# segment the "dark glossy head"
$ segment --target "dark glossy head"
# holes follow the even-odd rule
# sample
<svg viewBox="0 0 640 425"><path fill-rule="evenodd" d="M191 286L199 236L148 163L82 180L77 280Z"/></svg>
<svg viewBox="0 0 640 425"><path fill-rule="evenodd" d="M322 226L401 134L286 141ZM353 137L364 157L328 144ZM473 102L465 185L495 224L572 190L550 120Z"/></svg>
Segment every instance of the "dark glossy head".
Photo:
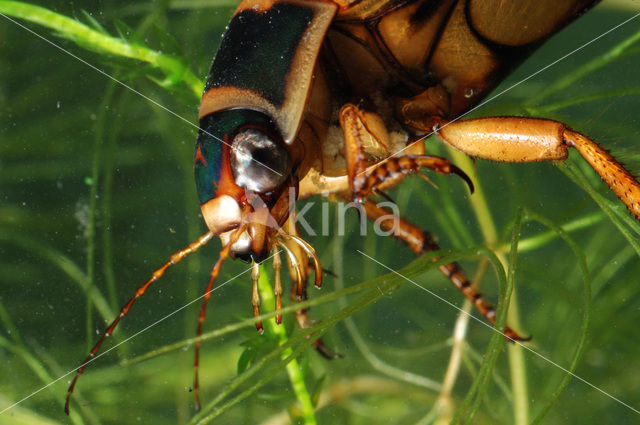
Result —
<svg viewBox="0 0 640 425"><path fill-rule="evenodd" d="M196 185L203 216L210 230L221 237L223 243L228 242L230 233L242 223L249 223L247 229L231 247L231 256L248 261L252 259L260 261L269 254L269 238L288 218L290 196L295 197L297 182L293 174L295 167L288 150L272 121L263 113L248 109L230 109L206 115L201 120L196 146L194 164Z"/></svg>

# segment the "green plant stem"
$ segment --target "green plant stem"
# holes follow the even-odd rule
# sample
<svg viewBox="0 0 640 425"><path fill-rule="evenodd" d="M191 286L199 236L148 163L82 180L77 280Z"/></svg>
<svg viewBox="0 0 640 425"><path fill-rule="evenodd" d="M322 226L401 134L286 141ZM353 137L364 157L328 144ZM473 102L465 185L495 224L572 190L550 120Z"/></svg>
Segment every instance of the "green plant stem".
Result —
<svg viewBox="0 0 640 425"><path fill-rule="evenodd" d="M410 384L426 388L435 391L440 391L441 387L440 383L432 379L393 366L382 360L372 352L364 338L359 331L352 317L349 317L344 320L344 324L355 345L363 356L374 369L399 381L403 381ZM337 277L335 280L335 289L340 290L344 289L344 265L343 261L344 257L344 245L339 240L343 237L336 233L333 238L332 244L332 268ZM370 279L374 277L375 269L370 267L365 267L362 274L365 279ZM376 239L374 233L368 233L366 246L370 250ZM342 296L338 301L341 308L347 308L347 300ZM338 209L336 209L336 220L338 220ZM369 274L374 276L367 276Z"/></svg>
<svg viewBox="0 0 640 425"><path fill-rule="evenodd" d="M557 232L574 253L576 257L583 276L583 321L581 327L580 336L576 346L575 353L570 365L567 369L568 371L560 382L548 401L534 419L531 425L537 425L541 423L548 412L557 401L570 382L587 345L592 303L592 299L591 280L587 265L586 259L579 246L561 228L545 218L532 212L527 212L527 218L538 222Z"/></svg>
<svg viewBox="0 0 640 425"><path fill-rule="evenodd" d="M495 329L499 332L500 336L494 334L491 339L490 344L477 380L480 390L480 397L476 397L474 404L468 417L464 424L472 424L473 417L482 402L482 396L486 391L489 384L492 371L502 346L500 344L505 344L501 337L503 335L506 324L507 314L512 292L514 288L515 274L518 255L518 243L520 235L523 213L522 209L519 209L516 215L511 240L511 247L509 257L506 279L506 284L499 287L500 297L495 323ZM519 417L522 415L515 411L514 416L515 423L529 418ZM513 383L522 378L512 372L512 387L517 388ZM516 374L525 369L523 368L516 369ZM505 263L504 259L500 259L501 264Z"/></svg>
<svg viewBox="0 0 640 425"><path fill-rule="evenodd" d="M559 236L553 229L545 232L541 232L533 236L520 240L518 247L518 251L521 253L528 252L543 248L550 242L561 236ZM568 233L588 228L602 221L605 217L601 211L596 211L596 212L583 216L581 216L562 225L560 227L563 231ZM508 244L500 244L498 251L503 252L508 248Z"/></svg>
<svg viewBox="0 0 640 425"><path fill-rule="evenodd" d="M581 106L588 102L600 101L610 99L614 99L626 96L636 96L640 95L640 88L634 87L625 87L625 88L589 94L581 96L571 97L571 98L556 102L534 107L525 107L526 111L530 114L534 116L544 115L557 110L577 105Z"/></svg>
<svg viewBox="0 0 640 425"><path fill-rule="evenodd" d="M513 397L514 425L525 425L529 423L529 411L526 366L522 347L517 344L509 344L507 349L509 360ZM490 248L495 248L498 242L498 233L490 212L483 189L480 184L476 184L476 190L470 198L470 203L478 221L480 229L487 244ZM508 313L508 322L513 329L521 329L520 325L516 287L510 291L510 307ZM473 170L473 164L469 157L450 148L451 154L462 169ZM506 260L501 252L497 252L497 256L506 268Z"/></svg>
<svg viewBox="0 0 640 425"><path fill-rule="evenodd" d="M134 59L147 63L164 73L166 77L165 83L169 85L180 81L184 82L195 96L199 98L203 89L203 84L200 78L196 77L178 57L156 51L147 47L118 38L92 28L73 19L41 7L22 2L10 1L0 1L0 12L7 19L13 20L7 17L19 18L45 27L55 31L57 35L72 41L84 48L96 51L102 54L107 54Z"/></svg>
<svg viewBox="0 0 640 425"><path fill-rule="evenodd" d="M564 77L557 79L554 83L547 85L545 89L540 91L537 95L530 98L526 105L535 105L545 98L554 93L560 92L591 73L619 58L640 39L640 31L638 31L614 47L603 54L594 58L587 63L582 65Z"/></svg>
<svg viewBox="0 0 640 425"><path fill-rule="evenodd" d="M51 247L42 242L8 228L0 226L0 241L5 241L29 252L36 254L53 265L76 282L83 292L88 293L89 289L90 281L88 277L77 264L62 252ZM91 291L91 299L101 317L105 320L110 320L116 315L100 291Z"/></svg>
<svg viewBox="0 0 640 425"><path fill-rule="evenodd" d="M96 121L94 138L91 179L88 183L89 187L89 197L86 230L86 274L89 280L89 288L86 294L86 329L87 351L91 350L93 345L92 338L94 334L92 293L96 290L95 267L96 241L96 221L97 211L98 189L100 178L100 165L103 154L103 145L106 129L108 105L110 105L113 100L115 88L115 83L111 81L102 97L102 101L99 109L98 120Z"/></svg>
<svg viewBox="0 0 640 425"><path fill-rule="evenodd" d="M299 362L293 356L286 366L286 370L293 390L300 405L301 411L301 415L306 425L314 425L317 423L315 418L314 407L309 393L306 387L303 374ZM274 311L275 307L275 302L273 289L269 281L268 276L262 265L259 282L259 288L262 305L269 311ZM278 345L282 345L288 341L288 336L284 325L278 325L274 317L268 319L264 322L265 330L268 335L272 335L276 338ZM293 353L292 347L287 347L282 351L281 356L283 360L289 358Z"/></svg>
<svg viewBox="0 0 640 425"><path fill-rule="evenodd" d="M443 381L441 390L437 400L433 408L420 423L420 425L430 423L430 418L437 418L434 425L445 424L449 424L452 419L453 407L452 394L457 378L463 358L464 351L467 346L466 341L467 331L471 317L471 313L473 306L469 300L465 299L461 311L457 318L453 333L451 353ZM473 283L481 281L486 271L488 264L488 259L482 259L479 264L472 281Z"/></svg>
<svg viewBox="0 0 640 425"><path fill-rule="evenodd" d="M498 357L504 343L503 331L505 326L508 308L509 296L512 288L507 278L502 263L493 252L485 248L480 248L479 251L485 254L492 263L499 283L499 300L496 312L495 329L483 358L483 362L479 372L465 398L461 404L452 422L454 424L458 424L463 422L466 424L471 423L485 394Z"/></svg>
<svg viewBox="0 0 640 425"><path fill-rule="evenodd" d="M55 379L49 372L44 364L36 357L20 342L13 343L6 339L0 335L0 347L12 353L22 360L40 380L45 386L43 389L50 386L54 382L58 381L60 379ZM62 385L55 385L48 390L50 393L48 397L58 403L60 410L62 410L64 403L63 399L55 396L55 390L59 389ZM70 418L73 423L79 425L84 423L82 416L74 412L70 417ZM13 416L13 411L11 414L7 414L6 416ZM37 422L28 422L31 423L39 423Z"/></svg>
<svg viewBox="0 0 640 425"><path fill-rule="evenodd" d="M619 230L631 246L635 249L636 253L640 256L640 228L636 220L628 214L624 207L618 203L613 203L595 190L589 183L585 175L581 173L577 165L570 161L565 161L559 165L559 169L564 173L575 183L588 193L604 212L610 220Z"/></svg>
<svg viewBox="0 0 640 425"><path fill-rule="evenodd" d="M467 257L475 257L483 248L476 248L458 251L453 253L445 254L441 251L426 254L421 256L404 268L386 275L352 286L341 291L335 291L325 296L286 307L282 309L283 313L303 308L337 299L346 295L364 290L363 294L339 312L326 318L320 323L303 330L297 335L293 335L286 342L259 359L248 369L232 381L188 423L193 424L207 424L236 404L248 397L272 379L286 364L288 360L300 355L309 348L313 341L309 336L320 337L338 323L369 306L392 291L407 280L413 278L441 265L457 261ZM268 370L265 377L256 381L252 379L257 372L267 369L274 359L291 346L294 350L292 355L286 360ZM249 388L219 407L215 407L242 384L250 381L255 383ZM244 321L240 324L227 326L223 331L227 331L234 326L247 326L256 321L252 318ZM494 262L494 257L489 251L488 254L495 267L501 268L500 262ZM260 319L275 316L273 312L260 317ZM203 335L202 340L206 339L209 335ZM436 262L433 258L439 258Z"/></svg>

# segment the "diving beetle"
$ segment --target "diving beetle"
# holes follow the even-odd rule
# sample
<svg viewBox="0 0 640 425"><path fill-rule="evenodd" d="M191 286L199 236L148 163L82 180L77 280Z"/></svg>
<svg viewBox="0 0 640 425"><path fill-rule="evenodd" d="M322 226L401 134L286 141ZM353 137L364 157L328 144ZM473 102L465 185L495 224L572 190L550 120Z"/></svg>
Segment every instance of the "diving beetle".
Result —
<svg viewBox="0 0 640 425"><path fill-rule="evenodd" d="M307 276L313 268L317 288L322 284L322 268L313 247L297 235L292 202L318 194L330 195L356 202L364 213L406 244L416 255L440 249L432 235L375 204L370 198L424 168L445 174L458 174L474 189L469 177L445 158L426 154L422 138L433 131L445 143L474 158L506 162L563 161L572 147L578 151L636 218L640 220L640 184L620 163L592 140L558 121L514 116L458 120L481 101L507 75L549 37L589 9L597 0L566 1L551 11L539 7L538 2L459 1L393 0L243 0L233 15L207 77L199 114L200 125L194 156L195 178L202 214L209 230L186 248L173 254L136 292L95 345L69 386L65 408L68 414L70 397L79 376L137 299L171 266L219 235L223 247L211 274L200 313L197 334L201 334L210 291L223 263L229 256L251 262L253 288L251 300L255 317L259 316L258 264L271 257L276 271L276 310L282 308L279 248L285 252L293 278L292 299L305 300ZM438 268L492 324L495 319L495 310L470 283L456 262ZM199 405L198 361L200 341L196 343L194 390L198 409ZM296 314L301 328L308 322L306 310ZM504 335L513 340L524 340L508 326ZM331 354L318 339L315 347L328 358Z"/></svg>

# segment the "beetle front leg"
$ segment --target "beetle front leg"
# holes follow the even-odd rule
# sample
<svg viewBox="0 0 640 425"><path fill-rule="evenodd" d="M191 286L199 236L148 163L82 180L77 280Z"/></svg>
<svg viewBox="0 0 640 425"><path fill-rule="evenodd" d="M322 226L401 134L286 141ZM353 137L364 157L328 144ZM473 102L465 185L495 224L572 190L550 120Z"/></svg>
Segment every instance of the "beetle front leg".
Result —
<svg viewBox="0 0 640 425"><path fill-rule="evenodd" d="M283 231L281 235L285 241L279 241L279 246L287 253L287 257L290 275L292 280L291 294L291 298L294 303L299 303L307 300L308 297L307 292L308 280L310 269L310 263L313 263L315 271L315 287L320 289L322 281L322 269L315 253L312 247L299 237L296 222L295 213L292 212L289 218L283 227ZM316 338L312 344L318 353L327 359L332 359L340 357L325 345L322 338ZM296 309L296 321L300 329L305 329L314 323L309 317L309 307L301 309ZM313 333L307 337L313 339Z"/></svg>
<svg viewBox="0 0 640 425"><path fill-rule="evenodd" d="M436 127L436 132L443 141L469 156L503 162L528 162L552 160L563 160L567 158L569 146L575 148L626 206L635 217L640 221L640 184L629 171L611 155L592 140L559 122L545 119L510 117L494 117L442 123Z"/></svg>

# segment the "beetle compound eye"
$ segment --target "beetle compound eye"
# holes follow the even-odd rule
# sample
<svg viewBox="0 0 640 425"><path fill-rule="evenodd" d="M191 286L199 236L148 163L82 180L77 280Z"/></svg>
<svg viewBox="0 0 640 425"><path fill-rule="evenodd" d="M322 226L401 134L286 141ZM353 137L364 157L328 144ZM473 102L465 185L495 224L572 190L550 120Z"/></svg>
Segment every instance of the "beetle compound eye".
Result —
<svg viewBox="0 0 640 425"><path fill-rule="evenodd" d="M260 193L268 192L275 189L288 179L292 167L289 155L285 148L275 142L266 134L256 129L248 129L240 132L234 137L230 157L231 167L236 184L248 190Z"/></svg>

